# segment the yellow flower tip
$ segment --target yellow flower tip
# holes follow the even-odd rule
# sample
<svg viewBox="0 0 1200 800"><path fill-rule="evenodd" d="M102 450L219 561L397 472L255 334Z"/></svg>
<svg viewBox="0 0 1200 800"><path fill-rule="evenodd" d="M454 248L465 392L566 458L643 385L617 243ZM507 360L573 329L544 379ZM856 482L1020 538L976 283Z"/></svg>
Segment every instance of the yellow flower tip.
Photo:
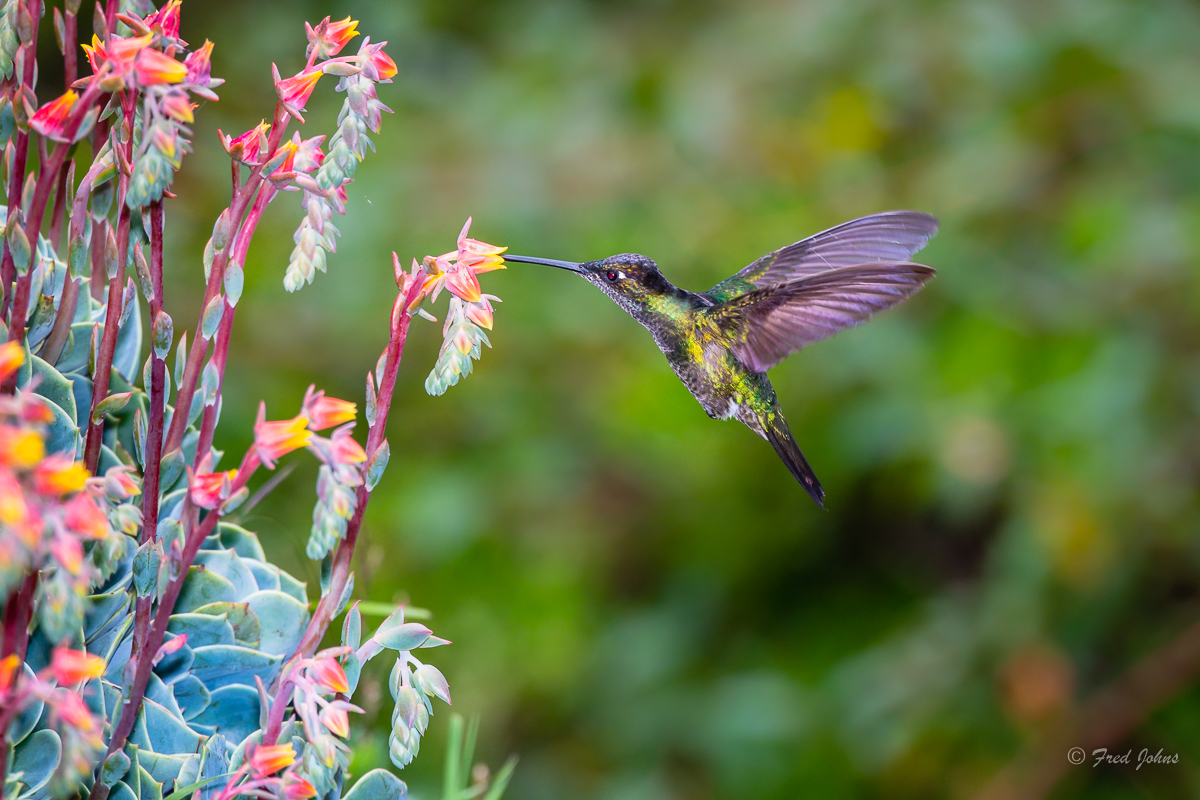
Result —
<svg viewBox="0 0 1200 800"><path fill-rule="evenodd" d="M103 674L106 667L106 662L102 657L84 652L60 647L54 650L52 658L51 669L58 683L63 686L71 686L98 677Z"/></svg>

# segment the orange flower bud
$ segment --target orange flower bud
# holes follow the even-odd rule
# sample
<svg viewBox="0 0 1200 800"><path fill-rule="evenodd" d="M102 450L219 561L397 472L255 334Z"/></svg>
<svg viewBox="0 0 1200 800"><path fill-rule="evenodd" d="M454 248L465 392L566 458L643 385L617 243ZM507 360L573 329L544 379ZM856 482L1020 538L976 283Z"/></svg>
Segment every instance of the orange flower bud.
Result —
<svg viewBox="0 0 1200 800"><path fill-rule="evenodd" d="M68 648L59 647L54 649L52 659L51 670L59 684L63 686L71 686L98 677L103 674L106 667L106 662L102 657Z"/></svg>

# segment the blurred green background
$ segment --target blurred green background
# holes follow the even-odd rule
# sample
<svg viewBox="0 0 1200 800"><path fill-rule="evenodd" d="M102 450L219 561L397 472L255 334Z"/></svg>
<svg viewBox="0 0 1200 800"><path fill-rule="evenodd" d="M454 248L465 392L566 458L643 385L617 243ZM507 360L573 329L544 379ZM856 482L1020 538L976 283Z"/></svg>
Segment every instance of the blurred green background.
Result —
<svg viewBox="0 0 1200 800"><path fill-rule="evenodd" d="M846 0L258 2L188 1L183 37L215 40L214 73L230 81L196 117L196 142L168 207L168 308L179 324L194 321L202 289L201 250L230 188L215 128L238 134L272 112L271 62L287 76L303 66L303 21L352 14L374 40L387 39L401 74L379 94L394 109L352 188L339 251L312 286L288 296L280 284L300 212L295 194L278 198L264 220L247 264L218 446L241 453L260 397L274 418L293 415L308 382L361 403L364 377L384 344L393 288L389 251L407 258L446 251L469 213L475 236L525 254L583 260L629 251L652 255L675 283L701 291L763 253L855 216L905 206L938 214L943 230L921 256L940 276L910 304L791 358L771 373L794 432L828 491L827 511L817 510L765 443L740 426L708 420L641 328L592 288L564 273L523 265L483 277L485 290L502 296L490 349L473 375L439 399L421 389L440 342L440 325L414 322L389 431L393 462L368 511L357 567L358 596L432 608L434 630L455 643L430 655L451 681L457 712L482 715L481 755L494 766L514 751L522 758L509 796L521 800L659 800L723 798L970 798L1020 752L1063 764L1053 797L1193 797L1200 793L1200 697L1188 678L1112 748L1179 753L1176 766L1069 768L1049 733L1138 660L1161 651L1200 616L1200 328L1200 7L1181 0L912 1ZM309 458L248 521L281 564L317 584L304 554L316 474ZM366 677L355 767L386 765L386 663ZM435 797L448 716L439 708L419 759L404 774L416 798ZM310 104L304 136L332 132L341 99L327 78Z"/></svg>

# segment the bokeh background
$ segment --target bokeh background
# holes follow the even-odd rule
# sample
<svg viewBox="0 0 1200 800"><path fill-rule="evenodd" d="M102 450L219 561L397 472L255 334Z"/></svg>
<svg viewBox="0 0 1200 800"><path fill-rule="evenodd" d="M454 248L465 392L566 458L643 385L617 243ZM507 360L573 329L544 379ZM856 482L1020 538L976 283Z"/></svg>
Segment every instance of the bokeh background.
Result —
<svg viewBox="0 0 1200 800"><path fill-rule="evenodd" d="M220 102L199 109L196 140L168 209L168 312L190 325L202 294L201 249L228 194L228 167L214 130L239 133L272 113L271 62L287 75L303 66L303 21L350 14L396 58L401 74L380 96L394 109L352 188L339 251L312 286L288 296L280 283L300 211L294 194L271 207L248 259L218 446L240 453L261 397L273 417L291 416L309 382L356 401L383 344L392 297L391 250L406 258L447 251L468 213L476 236L531 255L584 260L632 250L653 256L676 283L701 291L765 252L857 215L906 206L938 214L943 230L921 256L940 276L910 304L791 358L771 373L792 427L828 492L827 511L817 510L765 444L740 426L710 421L673 375L647 335L590 286L562 272L521 265L484 277L485 290L502 296L492 341L474 375L439 399L421 389L440 342L440 325L414 323L389 432L393 462L368 510L357 570L358 596L431 608L435 631L455 642L431 656L451 680L457 712L482 715L480 755L495 767L512 752L522 758L509 796L521 800L668 800L732 798L968 798L1012 762L1041 777L1054 798L1184 798L1200 793L1200 694L1193 687L1195 639L1200 610L1200 328L1200 6L1181 0L647 0L405 0L382 2L188 0L182 35L194 44L215 39L214 74L229 78ZM317 584L304 555L316 470L303 464L247 521L282 565ZM1095 711L1106 690L1133 711L1106 744L1133 753L1133 766L1069 767L1061 731L1119 718ZM386 664L373 664L362 690L368 718L356 737L356 768L387 764ZM447 717L440 709L418 760L404 773L416 798L437 796ZM305 135L331 132L341 100L329 79L311 101ZM1134 768L1140 748L1179 754L1179 764ZM1148 694L1125 685L1137 664L1149 672ZM1042 793L1017 770L1012 797Z"/></svg>

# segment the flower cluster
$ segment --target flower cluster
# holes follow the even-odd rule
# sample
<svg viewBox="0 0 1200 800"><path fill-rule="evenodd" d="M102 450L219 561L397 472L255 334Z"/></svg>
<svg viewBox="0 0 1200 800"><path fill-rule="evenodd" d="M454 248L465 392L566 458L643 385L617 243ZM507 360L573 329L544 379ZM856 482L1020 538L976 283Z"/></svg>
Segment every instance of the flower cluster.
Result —
<svg viewBox="0 0 1200 800"><path fill-rule="evenodd" d="M325 557L346 534L347 526L357 507L356 490L363 482L361 465L367 460L366 452L351 435L355 426L356 404L326 396L310 386L304 400L301 416L307 418L309 431L318 431L337 426L329 438L312 436L307 447L321 462L317 484L317 501L314 507L312 528L306 550L307 557L317 560Z"/></svg>
<svg viewBox="0 0 1200 800"><path fill-rule="evenodd" d="M127 468L113 467L104 478L93 478L73 454L46 454L46 427L53 419L51 408L37 395L24 390L0 397L0 522L6 535L0 536L0 596L11 591L26 573L41 572L37 587L40 623L54 641L70 635L80 626L89 589L128 543L123 537L112 535L114 528L135 535L141 524L138 507L121 503L141 492ZM10 342L0 346L0 383L12 376L25 361L20 343Z"/></svg>
<svg viewBox="0 0 1200 800"><path fill-rule="evenodd" d="M383 112L391 112L377 97L376 84L391 82L397 71L395 63L382 49L386 43L373 44L365 37L357 55L337 63L333 58L356 33L354 21L331 23L327 19L309 32L309 59L330 58L312 65L298 75L283 81L277 79L277 89L288 110L303 106L322 72L342 75L336 89L347 94L338 119L338 128L328 141L327 153L316 157L314 166L296 184L304 193L302 204L307 213L294 235L295 247L290 257L284 283L288 291L295 291L312 281L316 271L326 270L326 252L336 252L337 229L330 221L334 213L345 214L346 186L352 181L358 165L365 158L367 147L373 147L366 133L380 131Z"/></svg>
<svg viewBox="0 0 1200 800"><path fill-rule="evenodd" d="M472 359L480 359L481 345L491 345L484 330L491 330L493 325L493 301L500 302L498 296L483 294L477 275L505 267L501 254L507 249L480 242L467 236L472 221L469 217L459 236L457 249L438 257L426 256L423 262L433 284L430 294L435 301L443 285L452 295L443 332L444 338L437 362L425 382L425 390L432 395L440 395L472 371Z"/></svg>
<svg viewBox="0 0 1200 800"><path fill-rule="evenodd" d="M83 691L95 691L106 665L103 658L80 651L59 647L54 649L49 665L36 673L23 666L15 654L0 660L0 725L7 729L9 725L18 725L21 717L40 712L62 739L62 750L69 758L60 763L58 770L59 783L68 786L74 781L90 773L96 757L103 746L103 721L90 711L82 695Z"/></svg>

